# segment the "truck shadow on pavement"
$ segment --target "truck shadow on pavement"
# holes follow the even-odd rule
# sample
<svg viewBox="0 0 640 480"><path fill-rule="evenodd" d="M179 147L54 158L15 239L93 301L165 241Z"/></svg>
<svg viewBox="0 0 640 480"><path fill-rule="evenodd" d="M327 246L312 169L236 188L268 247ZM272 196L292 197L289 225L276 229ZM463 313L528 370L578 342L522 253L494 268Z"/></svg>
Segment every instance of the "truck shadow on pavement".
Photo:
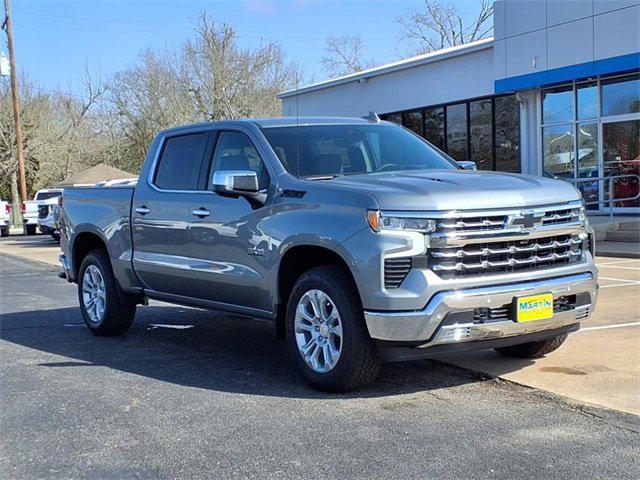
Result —
<svg viewBox="0 0 640 480"><path fill-rule="evenodd" d="M44 368L73 368L84 369L94 366L102 366L184 386L236 393L303 398L370 398L436 390L489 380L489 377L437 361L427 360L383 365L378 379L369 387L360 391L341 395L318 392L306 384L295 370L289 358L285 341L276 340L271 322L183 307L165 306L139 307L135 322L127 333L120 337L95 337L84 325L77 307L41 310L0 315L0 337L5 341L61 357L44 358L35 365ZM507 362L515 368L521 367Z"/></svg>

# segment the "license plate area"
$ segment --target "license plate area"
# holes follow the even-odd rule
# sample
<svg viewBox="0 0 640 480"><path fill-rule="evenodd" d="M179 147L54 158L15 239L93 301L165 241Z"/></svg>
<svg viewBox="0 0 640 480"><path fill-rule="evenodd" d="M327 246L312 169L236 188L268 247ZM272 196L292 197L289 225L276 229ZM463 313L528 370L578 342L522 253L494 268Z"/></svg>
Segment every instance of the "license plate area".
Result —
<svg viewBox="0 0 640 480"><path fill-rule="evenodd" d="M516 322L521 323L552 318L553 314L553 293L543 293L545 294L540 294L521 297L516 297L514 301L515 317Z"/></svg>

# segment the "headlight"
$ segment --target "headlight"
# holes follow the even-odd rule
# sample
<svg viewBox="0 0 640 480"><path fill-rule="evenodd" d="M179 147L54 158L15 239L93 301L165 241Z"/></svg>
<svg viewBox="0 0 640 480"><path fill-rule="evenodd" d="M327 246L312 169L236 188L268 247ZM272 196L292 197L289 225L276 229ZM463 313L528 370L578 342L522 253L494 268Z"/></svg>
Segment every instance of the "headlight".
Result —
<svg viewBox="0 0 640 480"><path fill-rule="evenodd" d="M436 222L432 219L421 218L392 216L376 210L369 210L367 213L367 220L371 228L376 232L385 231L415 231L425 233L433 232L436 228Z"/></svg>

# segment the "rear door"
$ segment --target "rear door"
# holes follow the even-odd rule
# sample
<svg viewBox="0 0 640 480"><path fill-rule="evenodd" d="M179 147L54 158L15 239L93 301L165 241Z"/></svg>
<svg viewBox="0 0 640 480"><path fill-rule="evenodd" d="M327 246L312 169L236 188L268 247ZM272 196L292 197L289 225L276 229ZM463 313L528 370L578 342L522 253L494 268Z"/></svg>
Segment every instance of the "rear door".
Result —
<svg viewBox="0 0 640 480"><path fill-rule="evenodd" d="M190 296L190 285L192 265L189 254L188 233L191 197L198 192L203 159L209 156L207 152L210 147L211 130L203 130L193 132L176 134L165 138L146 179L140 178L136 188L132 206L132 236L134 249L133 260L134 269L146 288L157 292L175 295Z"/></svg>

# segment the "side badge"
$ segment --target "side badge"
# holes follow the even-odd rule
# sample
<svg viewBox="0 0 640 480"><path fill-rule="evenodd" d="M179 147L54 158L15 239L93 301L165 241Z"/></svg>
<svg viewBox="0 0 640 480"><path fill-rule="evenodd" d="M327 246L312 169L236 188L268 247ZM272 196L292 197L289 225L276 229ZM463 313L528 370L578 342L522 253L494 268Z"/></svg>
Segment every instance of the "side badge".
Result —
<svg viewBox="0 0 640 480"><path fill-rule="evenodd" d="M253 247L248 247L247 249L247 253L252 256L264 256L265 252L264 248L263 248L255 246Z"/></svg>

